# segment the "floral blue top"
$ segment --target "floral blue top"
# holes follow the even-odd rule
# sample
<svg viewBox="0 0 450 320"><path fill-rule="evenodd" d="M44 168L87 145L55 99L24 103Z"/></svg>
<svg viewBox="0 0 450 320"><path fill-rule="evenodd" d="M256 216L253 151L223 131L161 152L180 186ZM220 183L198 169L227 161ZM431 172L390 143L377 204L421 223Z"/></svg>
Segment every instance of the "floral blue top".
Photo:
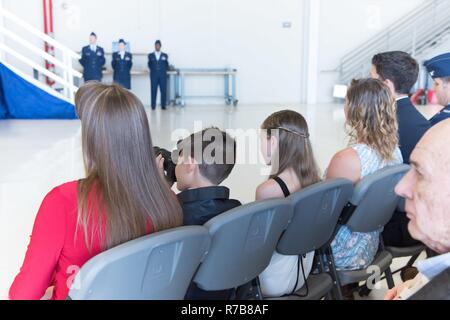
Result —
<svg viewBox="0 0 450 320"><path fill-rule="evenodd" d="M372 263L379 248L379 238L382 230L369 233L361 233L353 232L346 226L342 226L338 232L334 240L331 245L336 265L339 270L358 270L366 268ZM377 153L367 145L359 144L351 146L357 153L361 162L362 171L361 172L361 179L378 171L386 167L402 164L403 160L401 152L399 148L395 149L394 160L389 162L383 161Z"/></svg>

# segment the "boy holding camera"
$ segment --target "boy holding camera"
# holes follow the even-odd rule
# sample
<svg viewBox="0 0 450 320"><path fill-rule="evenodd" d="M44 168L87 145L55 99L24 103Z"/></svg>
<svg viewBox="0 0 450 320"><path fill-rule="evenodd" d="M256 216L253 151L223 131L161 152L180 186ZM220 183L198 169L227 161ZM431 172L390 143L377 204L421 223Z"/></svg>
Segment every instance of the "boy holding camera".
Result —
<svg viewBox="0 0 450 320"><path fill-rule="evenodd" d="M157 159L160 169L165 171L169 184L175 180L179 191L178 198L182 206L184 217L184 225L202 225L217 216L242 205L239 201L230 199L230 189L219 185L229 177L235 165L236 159L236 141L231 136L217 128L211 128L193 134L178 143L177 154L171 159L161 151L156 152L160 154ZM232 290L216 292L205 292L192 283L185 300L226 300L231 298L233 294ZM175 168L170 163L177 163Z"/></svg>

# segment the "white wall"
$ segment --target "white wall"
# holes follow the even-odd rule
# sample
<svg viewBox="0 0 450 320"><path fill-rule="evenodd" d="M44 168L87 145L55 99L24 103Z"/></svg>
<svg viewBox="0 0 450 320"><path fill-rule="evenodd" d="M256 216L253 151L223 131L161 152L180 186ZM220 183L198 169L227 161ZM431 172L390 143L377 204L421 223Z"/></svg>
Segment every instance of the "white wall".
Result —
<svg viewBox="0 0 450 320"><path fill-rule="evenodd" d="M432 49L428 50L421 58L420 56L420 61L423 62L441 54L450 52L450 36L447 36L441 43Z"/></svg>
<svg viewBox="0 0 450 320"><path fill-rule="evenodd" d="M128 0L125 7L122 0L54 0L55 24L55 37L75 50L86 44L89 33L94 30L99 34L99 42L110 52L112 40L123 37L132 42L133 52L146 53L152 51L154 41L158 38L163 41L164 50L170 54L172 64L178 67L233 67L239 69L238 86L238 96L242 103L260 104L265 103L292 104L302 101L302 80L304 73L308 74L306 81L317 78L317 99L309 97L309 101L326 102L331 101L333 85L338 81L338 73L331 71L337 69L341 57L426 0L309 0L320 1L320 11L314 24L318 26L318 45L315 53L301 47L309 41L304 41L305 19L304 0ZM3 0L5 7L42 29L42 0ZM197 94L222 91L221 81L214 78L190 81L186 91ZM149 78L141 77L133 80L134 90L145 103L149 104ZM146 56L135 58L136 69L146 68ZM316 59L302 61L305 51ZM282 22L292 22L292 28L282 28ZM317 68L304 61L315 61Z"/></svg>
<svg viewBox="0 0 450 320"><path fill-rule="evenodd" d="M156 39L161 39L163 43L163 50L169 53L171 63L180 68L234 67L238 69L238 93L240 101L244 103L299 103L300 97L301 33L302 1L282 0L191 0L187 1L173 0L128 0L125 7L122 0L55 0L55 37L77 51L86 43L89 33L95 30L99 36L99 43L110 52L112 41L122 37L132 42L133 52L146 53L153 51L153 44ZM192 93L222 93L222 80L207 79L190 82L186 90ZM132 84L141 98L148 103L149 95L149 80L141 77ZM136 58L136 69L146 68L146 57ZM283 21L292 22L292 28L288 29L282 28Z"/></svg>
<svg viewBox="0 0 450 320"><path fill-rule="evenodd" d="M370 38L424 2L423 0L321 0L320 32L319 61L318 102L328 102L332 100L332 94L333 86L337 83L339 76L338 72L333 72L339 65L341 57L347 53L357 48L357 46Z"/></svg>

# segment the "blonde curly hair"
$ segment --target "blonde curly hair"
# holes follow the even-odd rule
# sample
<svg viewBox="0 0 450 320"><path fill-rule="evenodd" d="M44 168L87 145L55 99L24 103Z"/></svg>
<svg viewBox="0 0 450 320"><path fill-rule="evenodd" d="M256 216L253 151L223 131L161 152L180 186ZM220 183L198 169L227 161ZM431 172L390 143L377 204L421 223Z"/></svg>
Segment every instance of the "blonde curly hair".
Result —
<svg viewBox="0 0 450 320"><path fill-rule="evenodd" d="M346 104L347 123L349 130L349 135L351 139L351 143L363 143L375 150L384 161L389 161L393 160L395 151L399 144L397 110L395 98L388 87L382 81L374 79L353 80L347 93Z"/></svg>

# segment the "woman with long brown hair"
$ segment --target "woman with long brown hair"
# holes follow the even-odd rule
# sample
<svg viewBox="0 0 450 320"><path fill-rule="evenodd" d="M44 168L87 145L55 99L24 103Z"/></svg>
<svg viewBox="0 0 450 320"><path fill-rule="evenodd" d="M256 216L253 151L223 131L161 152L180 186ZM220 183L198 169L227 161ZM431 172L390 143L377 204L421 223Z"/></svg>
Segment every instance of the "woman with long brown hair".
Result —
<svg viewBox="0 0 450 320"><path fill-rule="evenodd" d="M80 268L90 259L103 251L148 234L182 225L182 212L175 195L170 189L159 172L155 159L147 116L144 107L136 96L117 85L110 86L97 83L89 83L79 89L76 98L76 107L82 126L82 145L87 179L67 183L54 189L46 196L38 213L24 263L10 290L10 299L41 299L49 286L54 286L52 300L66 299L76 270Z"/></svg>
<svg viewBox="0 0 450 320"><path fill-rule="evenodd" d="M256 200L283 198L302 189L317 183L321 181L318 167L312 149L309 129L305 117L294 111L282 111L274 114L265 120L262 126L261 149L266 164L271 166L272 172L270 178L257 188ZM274 252L270 265L259 277L263 294L267 297L279 297L286 294L290 294L303 287L312 267L314 251L304 257L292 256L284 256Z"/></svg>
<svg viewBox="0 0 450 320"><path fill-rule="evenodd" d="M327 179L346 178L356 184L362 179L386 167L403 163L402 155L399 148L398 125L395 99L388 87L379 80L371 79L354 80L348 91L345 107L345 111L349 133L351 139L349 147L341 151L334 156L327 171ZM368 233L362 233L352 232L347 226L342 226L336 236L332 244L332 248L337 268L343 270L357 270L366 268L371 264L378 250L379 244L380 231Z"/></svg>

